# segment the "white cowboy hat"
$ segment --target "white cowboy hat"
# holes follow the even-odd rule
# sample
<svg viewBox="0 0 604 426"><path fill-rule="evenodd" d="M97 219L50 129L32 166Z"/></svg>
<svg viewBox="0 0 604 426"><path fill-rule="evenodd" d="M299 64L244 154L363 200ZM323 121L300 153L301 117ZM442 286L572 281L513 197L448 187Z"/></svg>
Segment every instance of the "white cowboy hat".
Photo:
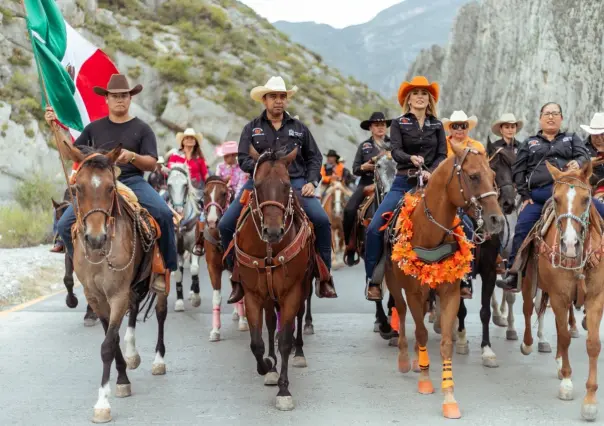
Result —
<svg viewBox="0 0 604 426"><path fill-rule="evenodd" d="M285 83L282 77L278 76L272 76L267 82L264 86L259 86L255 87L250 91L250 95L252 99L258 102L262 102L263 96L269 93L276 93L274 92L286 93L288 98L294 95L298 90L297 86L293 86L290 90L286 89Z"/></svg>
<svg viewBox="0 0 604 426"><path fill-rule="evenodd" d="M178 132L176 136L176 140L178 144L178 145L182 145L182 142L185 137L188 136L195 138L198 144L201 145L203 139L203 135L201 133L197 133L193 128L188 128L183 132Z"/></svg>
<svg viewBox="0 0 604 426"><path fill-rule="evenodd" d="M579 125L582 129L591 135L597 135L604 134L604 113L600 112L601 113L595 113L591 121L589 126L585 125Z"/></svg>
<svg viewBox="0 0 604 426"><path fill-rule="evenodd" d="M520 131L523 127L524 123L523 120L517 120L513 113L503 113L499 119L493 123L491 129L494 134L498 136L502 136L501 133L501 125L506 123L513 124L515 123L517 126L517 131Z"/></svg>
<svg viewBox="0 0 604 426"><path fill-rule="evenodd" d="M473 129L477 124L477 117L473 115L473 116L468 117L465 112L460 110L453 112L450 118L446 118L442 120L443 126L446 131L449 131L449 128L452 123L468 122L469 125L468 130Z"/></svg>

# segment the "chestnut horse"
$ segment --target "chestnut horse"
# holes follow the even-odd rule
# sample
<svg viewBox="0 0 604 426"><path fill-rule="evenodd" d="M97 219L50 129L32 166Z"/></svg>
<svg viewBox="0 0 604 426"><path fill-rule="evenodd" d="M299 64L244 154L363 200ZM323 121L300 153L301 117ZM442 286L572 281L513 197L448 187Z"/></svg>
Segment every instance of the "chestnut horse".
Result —
<svg viewBox="0 0 604 426"><path fill-rule="evenodd" d="M335 264L339 258L338 256L344 252L345 244L343 222L343 216L347 198L351 197L352 191L341 182L333 179L323 196L322 205L330 220L332 233L332 262Z"/></svg>
<svg viewBox="0 0 604 426"><path fill-rule="evenodd" d="M547 167L554 180L553 199L555 218L542 238L538 233L533 244L537 256L529 259L525 277L522 282L523 308L525 319L525 329L521 352L526 355L531 354L533 341L531 326L533 299L537 286L545 293L538 315L545 311L548 296L556 319L558 376L560 381L558 396L561 400L573 400L572 372L568 354L571 337L568 327L569 315L573 303L578 307L585 303L587 330L587 351L589 358L589 374L586 386L587 392L582 404L581 415L585 420L594 421L597 416L597 364L601 346L599 330L604 306L604 264L601 260L604 249L601 218L592 202L592 189L588 182L592 172L592 162L587 162L581 169L563 172L546 162Z"/></svg>
<svg viewBox="0 0 604 426"><path fill-rule="evenodd" d="M503 227L504 219L497 201L497 194L494 190L494 174L489 165L487 157L475 150L463 149L453 145L454 155L442 162L432 174L417 206L410 217L414 230L411 241L412 246L428 249L439 247L445 242L451 239L452 228L458 208L463 208L475 217L478 223L483 222L485 231L492 234L499 233ZM429 360L426 346L428 335L424 320L430 289L429 285L423 285L415 277L406 275L389 257L386 266L386 283L394 299L399 318L399 342L398 369L403 373L409 372L411 368L405 331L405 318L408 304L416 326L415 363L421 369L418 386L419 393L428 394L435 391L429 376ZM452 356L453 348L452 339L453 329L460 304L460 281L441 283L435 290L440 299L442 335L440 349L443 365L442 389L444 394L443 413L446 418L458 418L462 416L453 393ZM407 301L402 295L404 289Z"/></svg>
<svg viewBox="0 0 604 426"><path fill-rule="evenodd" d="M260 156L251 146L250 155L256 162L253 178L254 188L248 204L242 212L234 239L236 258L234 277L238 274L245 291L245 305L249 323L251 340L251 349L256 359L258 374L265 376L265 385L278 385L279 389L275 404L279 410L293 410L294 404L289 388L288 367L290 353L292 349L294 321L298 316L298 323L295 346L294 365L307 366L303 351L302 326L305 299L309 295L315 266L314 233L291 185L287 169L298 153L297 147L287 155L282 151L274 152L266 151ZM279 305L282 328L278 339L279 351L281 355L281 371L278 377L276 370L277 359L274 353L276 321L275 306ZM265 347L262 337L262 313L264 309L268 330L269 358L263 358Z"/></svg>
<svg viewBox="0 0 604 426"><path fill-rule="evenodd" d="M234 195L232 190L223 179L218 176L210 176L206 181L203 197L204 197L204 206L206 221L204 229L204 246L207 266L210 279L213 290L213 295L212 299L213 311L212 328L209 339L212 343L220 340L220 330L221 326L220 315L222 298L221 291L221 282L222 274L225 269L222 260L224 253L217 225L228 206ZM236 304L233 314L233 320L239 320L239 331L248 331L248 324L245 316L243 300Z"/></svg>
<svg viewBox="0 0 604 426"><path fill-rule="evenodd" d="M105 338L101 346L101 356L103 363L102 380L94 410L93 422L107 422L111 420L111 410L109 402L110 388L109 382L111 366L115 358L117 373L116 397L126 397L131 395L131 386L125 368L136 369L140 363L140 357L135 346L135 329L140 303L148 297L151 274L151 265L148 252L153 248L155 236L141 230L150 228L144 211L136 210L131 215L124 199L118 192L118 184L114 165L122 150L121 145L106 154L95 153L85 156L78 148L63 140L67 157L80 165L75 180L76 199L75 211L73 267L83 286L86 298L103 325ZM164 324L167 314L167 295L158 293L155 309L158 323L158 334L155 359L152 368L153 375L165 374ZM124 317L129 312L128 328L125 335L126 349L124 358L119 343L119 329Z"/></svg>

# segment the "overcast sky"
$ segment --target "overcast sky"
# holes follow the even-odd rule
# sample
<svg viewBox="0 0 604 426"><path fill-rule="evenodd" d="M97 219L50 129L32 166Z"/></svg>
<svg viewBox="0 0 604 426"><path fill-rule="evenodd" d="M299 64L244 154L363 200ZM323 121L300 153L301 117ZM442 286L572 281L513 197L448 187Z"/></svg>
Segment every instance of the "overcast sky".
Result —
<svg viewBox="0 0 604 426"><path fill-rule="evenodd" d="M403 0L238 0L252 8L260 15L272 22L282 20L293 22L313 21L328 24L336 28L341 28L369 21L378 13L388 7L401 2Z"/></svg>

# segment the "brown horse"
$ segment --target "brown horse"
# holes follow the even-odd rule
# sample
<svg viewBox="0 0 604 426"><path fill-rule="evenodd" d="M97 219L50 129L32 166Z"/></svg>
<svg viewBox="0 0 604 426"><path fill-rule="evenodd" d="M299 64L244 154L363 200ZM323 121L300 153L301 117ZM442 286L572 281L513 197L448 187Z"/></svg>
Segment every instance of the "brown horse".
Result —
<svg viewBox="0 0 604 426"><path fill-rule="evenodd" d="M305 298L309 295L315 266L314 233L292 187L287 169L298 153L297 147L291 153L266 151L260 156L252 147L249 154L257 161L254 173L254 189L247 207L243 210L234 240L236 256L236 263L233 275L238 275L245 291L245 303L251 335L251 349L257 361L257 372L265 377L265 385L279 385L276 405L279 410L291 410L295 407L289 390L288 367L289 358L292 348L294 320L298 316L298 323L295 347L294 365L307 366L303 351L302 330ZM277 361L274 350L276 322L275 307L277 303L280 309L281 330L278 341L281 358L281 371L278 377L276 370ZM262 337L262 310L267 322L270 359L263 357L265 349Z"/></svg>
<svg viewBox="0 0 604 426"><path fill-rule="evenodd" d="M521 351L525 355L531 353L533 341L531 327L531 319L533 308L533 299L537 286L543 290L544 295L538 315L544 311L549 297L556 320L558 374L560 381L558 397L563 400L573 400L573 386L568 351L571 339L568 323L573 302L578 308L584 303L586 308L587 338L586 345L589 358L589 374L586 386L587 392L582 404L581 413L584 419L592 421L597 418L597 366L601 345L599 333L604 304L604 264L601 259L604 248L604 241L602 237L602 221L592 201L592 191L589 181L592 171L592 162L587 162L581 169L563 172L546 162L554 181L553 195L554 219L542 238L540 232L533 243L536 256L527 263L526 277L521 284L524 302L525 330Z"/></svg>
<svg viewBox="0 0 604 426"><path fill-rule="evenodd" d="M433 173L419 203L410 216L414 231L410 242L414 248L435 249L451 239L451 230L458 208L463 208L475 217L479 223L484 222L485 231L494 234L500 232L503 227L504 219L497 201L497 194L494 190L494 174L489 165L486 156L470 149L464 150L454 146L455 155L442 162ZM386 282L390 292L393 296L399 316L399 345L398 368L403 373L409 372L411 368L405 331L405 318L408 304L416 326L415 334L416 338L414 367L421 369L418 385L419 393L428 394L434 391L429 375L429 360L426 346L428 337L424 321L430 289L429 285L423 285L415 277L406 275L389 257L386 266ZM442 335L440 349L443 365L442 389L444 394L443 413L446 418L460 418L461 414L453 393L452 358L453 347L452 340L453 329L460 304L460 281L442 283L435 290L440 299ZM407 300L407 304L402 293L403 289Z"/></svg>
<svg viewBox="0 0 604 426"><path fill-rule="evenodd" d="M343 216L346 205L347 197L348 199L353 192L341 182L333 179L325 192L321 203L330 220L332 233L332 261L335 265L339 257L337 256L343 254L345 248L345 244L343 222Z"/></svg>
<svg viewBox="0 0 604 426"><path fill-rule="evenodd" d="M212 328L209 339L212 343L220 340L220 330L221 326L220 315L222 298L221 293L221 282L222 274L225 269L222 259L224 254L217 225L224 212L227 208L234 195L232 190L223 179L217 176L211 176L206 181L203 197L206 222L204 229L204 246L207 266L210 279L213 290L212 302L213 306L213 313ZM233 319L239 320L239 331L248 331L248 326L244 311L243 300L236 304L233 314Z"/></svg>
<svg viewBox="0 0 604 426"><path fill-rule="evenodd" d="M119 192L114 165L121 152L121 145L106 154L94 153L86 156L74 146L65 142L67 157L80 164L75 180L76 199L74 208L76 217L73 233L74 245L73 264L75 272L82 284L86 298L103 325L105 338L101 346L101 356L103 363L102 381L94 411L93 422L107 422L111 420L111 410L108 398L110 394L110 371L114 358L118 375L116 391L117 398L131 396L131 385L126 372L126 368L136 369L140 363L140 357L135 346L134 332L140 303L148 296L151 273L150 251L157 235L142 230L151 229L144 210L132 210ZM154 375L165 374L164 324L167 314L167 295L158 293L155 311L158 322L158 335L155 359L151 370ZM128 328L125 336L126 348L125 359L119 345L119 329L124 316L129 312Z"/></svg>

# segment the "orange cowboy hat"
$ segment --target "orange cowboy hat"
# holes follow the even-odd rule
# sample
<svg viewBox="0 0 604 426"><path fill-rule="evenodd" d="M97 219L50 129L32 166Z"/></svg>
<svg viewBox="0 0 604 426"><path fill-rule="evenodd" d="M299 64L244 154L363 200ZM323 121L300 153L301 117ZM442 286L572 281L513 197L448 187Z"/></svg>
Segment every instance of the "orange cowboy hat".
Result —
<svg viewBox="0 0 604 426"><path fill-rule="evenodd" d="M404 81L401 85L398 92L398 100L400 105L403 106L403 103L410 91L416 88L425 88L434 98L435 102L438 102L440 89L438 83L434 82L430 83L426 77L422 76L415 76L410 82Z"/></svg>

